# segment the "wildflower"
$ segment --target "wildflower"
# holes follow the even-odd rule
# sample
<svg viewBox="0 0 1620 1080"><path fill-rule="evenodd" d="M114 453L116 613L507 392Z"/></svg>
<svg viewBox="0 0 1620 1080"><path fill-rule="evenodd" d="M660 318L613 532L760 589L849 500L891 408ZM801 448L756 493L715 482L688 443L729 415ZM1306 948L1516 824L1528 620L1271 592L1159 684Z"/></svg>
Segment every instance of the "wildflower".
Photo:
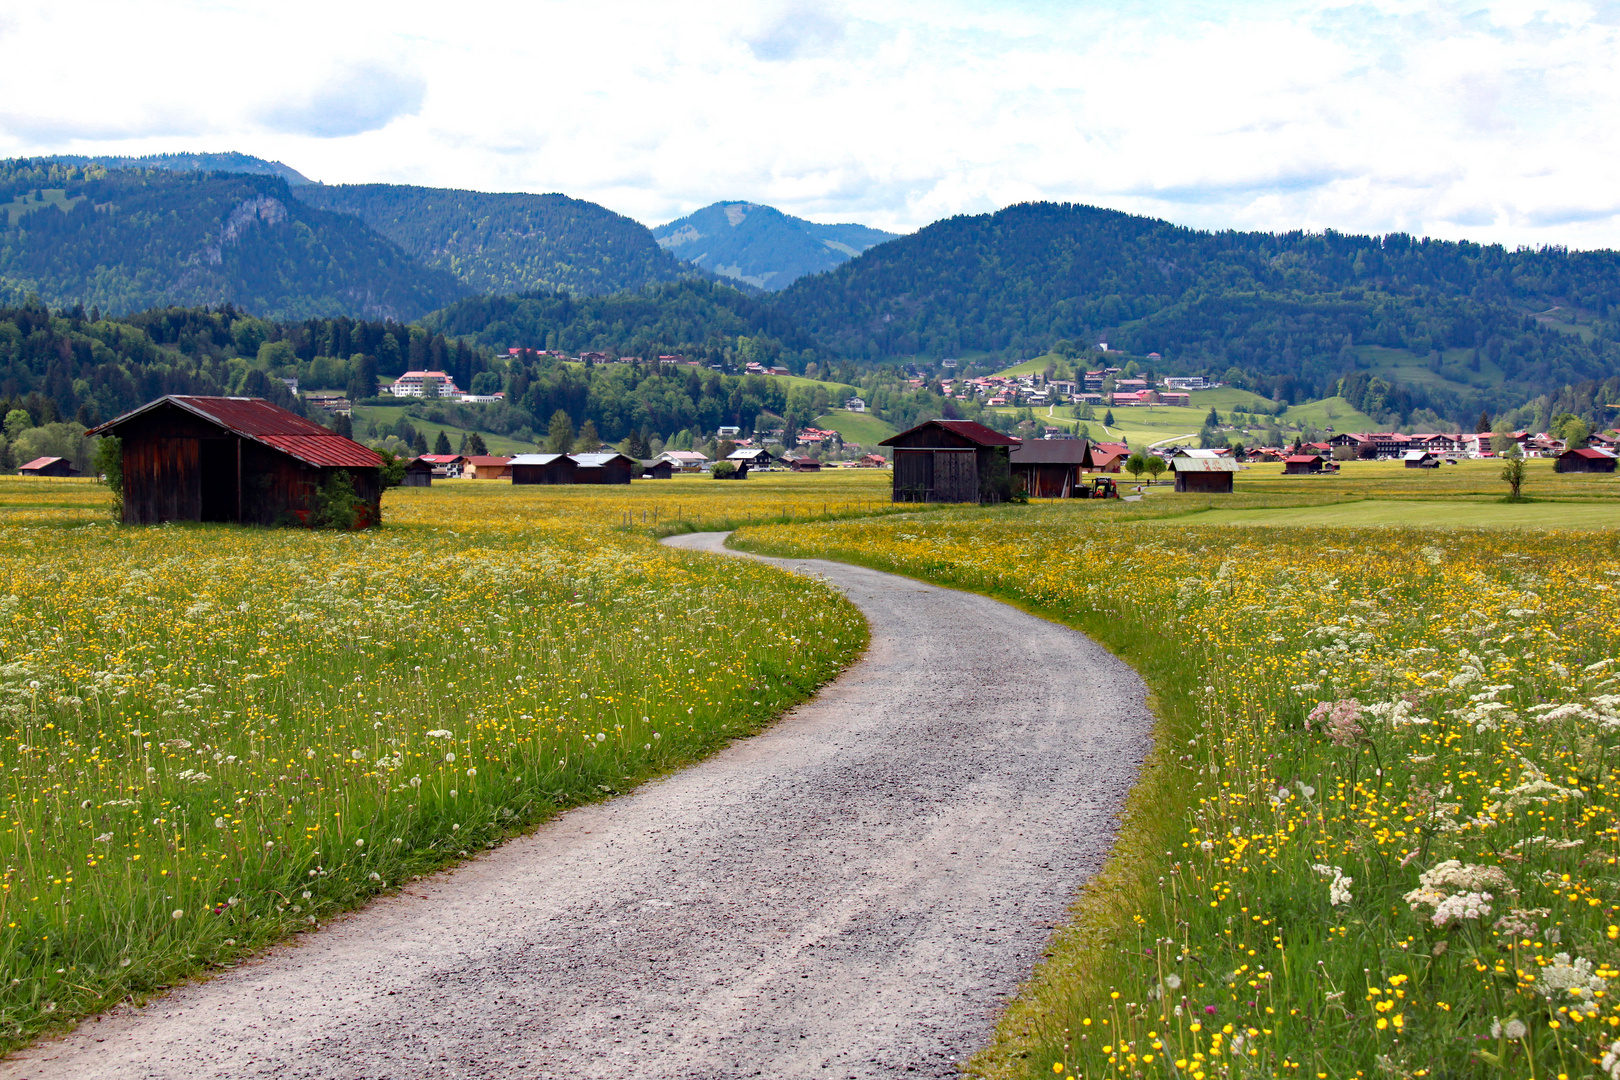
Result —
<svg viewBox="0 0 1620 1080"><path fill-rule="evenodd" d="M172 919L179 920L184 917L185 913L183 909L175 909L172 913Z"/></svg>
<svg viewBox="0 0 1620 1080"><path fill-rule="evenodd" d="M1551 1002L1564 994L1581 1001L1591 1001L1596 994L1606 991L1608 984L1606 980L1594 974L1594 966L1592 962L1583 958L1571 958L1570 953L1560 952L1553 957L1553 963L1542 970L1536 986L1537 991Z"/></svg>
<svg viewBox="0 0 1620 1080"><path fill-rule="evenodd" d="M1313 864L1313 871L1323 876L1331 876L1332 880L1329 884L1329 897L1331 906L1347 905L1353 899L1348 887L1355 881L1352 877L1344 875L1340 867L1321 864Z"/></svg>

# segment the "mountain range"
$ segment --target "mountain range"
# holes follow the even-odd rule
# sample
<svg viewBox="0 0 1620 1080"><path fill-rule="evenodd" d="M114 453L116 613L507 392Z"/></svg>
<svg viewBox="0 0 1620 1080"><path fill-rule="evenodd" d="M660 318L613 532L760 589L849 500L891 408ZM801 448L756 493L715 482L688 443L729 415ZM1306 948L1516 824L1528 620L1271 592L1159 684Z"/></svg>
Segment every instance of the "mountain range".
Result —
<svg viewBox="0 0 1620 1080"><path fill-rule="evenodd" d="M833 268L898 235L858 224L819 224L786 214L774 208L747 202L717 202L684 217L651 230L659 245L682 259L727 278L773 292L787 287L799 278Z"/></svg>

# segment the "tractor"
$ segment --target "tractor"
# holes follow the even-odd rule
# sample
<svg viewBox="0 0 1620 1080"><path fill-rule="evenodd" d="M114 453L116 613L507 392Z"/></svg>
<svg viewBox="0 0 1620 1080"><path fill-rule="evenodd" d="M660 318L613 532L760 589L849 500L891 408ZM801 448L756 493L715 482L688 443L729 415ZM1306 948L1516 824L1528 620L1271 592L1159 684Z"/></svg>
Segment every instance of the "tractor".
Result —
<svg viewBox="0 0 1620 1080"><path fill-rule="evenodd" d="M1091 487L1087 487L1083 484L1076 490L1076 497L1083 498L1120 499L1115 480L1107 477L1093 477L1091 483Z"/></svg>

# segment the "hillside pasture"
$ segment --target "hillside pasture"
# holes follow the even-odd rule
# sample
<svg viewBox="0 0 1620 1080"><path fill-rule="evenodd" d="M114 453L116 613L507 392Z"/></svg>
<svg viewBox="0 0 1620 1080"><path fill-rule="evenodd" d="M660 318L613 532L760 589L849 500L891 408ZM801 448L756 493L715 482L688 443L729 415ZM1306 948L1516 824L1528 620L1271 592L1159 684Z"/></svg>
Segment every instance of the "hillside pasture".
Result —
<svg viewBox="0 0 1620 1080"><path fill-rule="evenodd" d="M846 443L857 443L869 452L878 450L877 444L883 439L897 433L897 429L873 413L857 413L840 409L826 413L812 421L815 427L837 431Z"/></svg>

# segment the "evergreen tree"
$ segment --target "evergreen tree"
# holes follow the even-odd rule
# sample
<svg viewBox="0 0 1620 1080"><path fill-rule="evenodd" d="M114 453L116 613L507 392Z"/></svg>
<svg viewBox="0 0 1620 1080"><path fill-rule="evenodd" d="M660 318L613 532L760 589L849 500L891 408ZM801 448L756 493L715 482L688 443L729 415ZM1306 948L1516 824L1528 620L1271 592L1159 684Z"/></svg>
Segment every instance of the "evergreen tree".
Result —
<svg viewBox="0 0 1620 1080"><path fill-rule="evenodd" d="M1476 434L1490 432L1492 428L1491 420L1488 409L1481 412L1481 413L1476 425Z"/></svg>
<svg viewBox="0 0 1620 1080"><path fill-rule="evenodd" d="M568 453L572 450L575 435L571 418L565 411L558 409L552 415L548 429L547 449L553 453Z"/></svg>
<svg viewBox="0 0 1620 1080"><path fill-rule="evenodd" d="M467 448L466 453L471 456L484 456L490 454L487 447L479 432L469 432L467 436Z"/></svg>
<svg viewBox="0 0 1620 1080"><path fill-rule="evenodd" d="M418 431L412 443L412 453L416 456L422 456L428 452L428 445L425 436L422 432Z"/></svg>
<svg viewBox="0 0 1620 1080"><path fill-rule="evenodd" d="M1212 406L1209 413L1204 422L1204 426L1212 428L1218 428L1220 424L1219 416L1216 408Z"/></svg>
<svg viewBox="0 0 1620 1080"><path fill-rule="evenodd" d="M445 431L441 429L438 434L434 444L433 454L437 455L448 455L452 453L450 442Z"/></svg>
<svg viewBox="0 0 1620 1080"><path fill-rule="evenodd" d="M1110 427L1114 425L1114 417L1111 408L1104 413L1103 424L1106 427Z"/></svg>
<svg viewBox="0 0 1620 1080"><path fill-rule="evenodd" d="M581 428L574 444L574 451L580 453L595 453L599 451L601 444L601 439L597 428L593 420L587 419Z"/></svg>

